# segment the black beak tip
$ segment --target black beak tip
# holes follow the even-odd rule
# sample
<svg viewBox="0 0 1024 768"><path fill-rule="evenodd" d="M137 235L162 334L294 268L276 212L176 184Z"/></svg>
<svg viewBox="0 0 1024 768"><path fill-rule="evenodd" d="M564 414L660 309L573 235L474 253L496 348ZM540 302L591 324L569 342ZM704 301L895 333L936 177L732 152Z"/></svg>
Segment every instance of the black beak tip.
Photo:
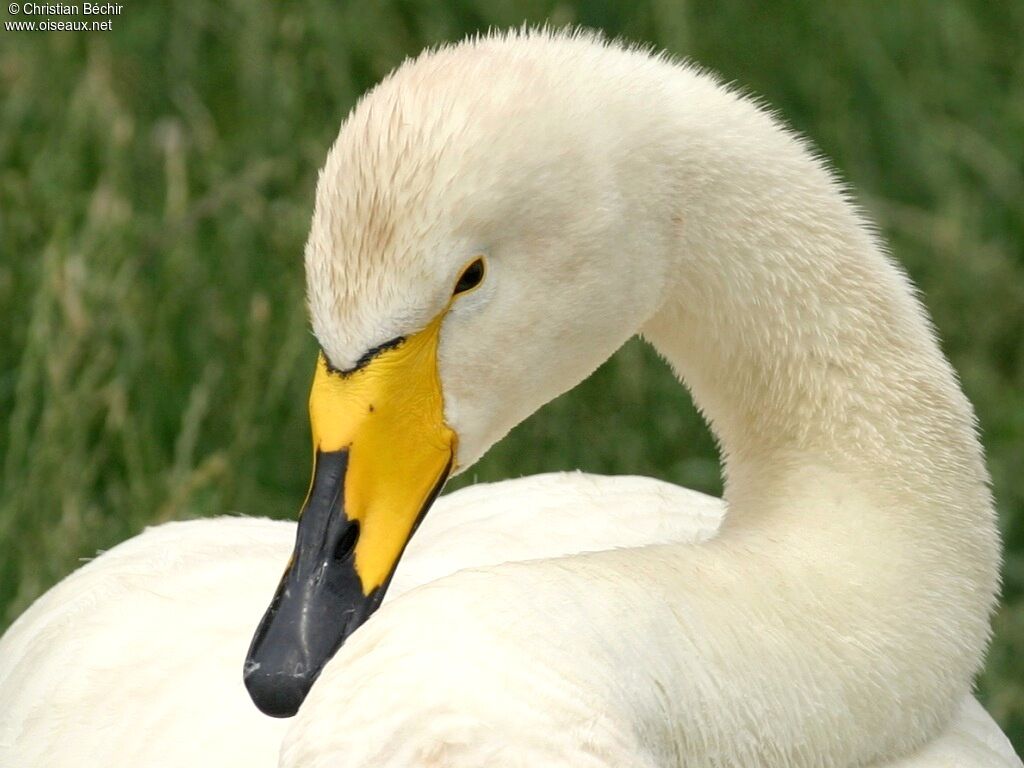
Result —
<svg viewBox="0 0 1024 768"><path fill-rule="evenodd" d="M295 715L309 692L316 678L316 674L290 674L262 672L258 663L248 661L244 673L244 682L251 698L259 710L268 716L280 718L287 718Z"/></svg>
<svg viewBox="0 0 1024 768"><path fill-rule="evenodd" d="M390 575L367 593L355 565L354 550L360 534L360 523L347 518L342 504L348 459L348 449L332 452L317 451L312 488L299 520L293 557L252 639L243 673L245 687L257 708L268 716L283 718L296 714L321 671L349 636L357 630L379 606L386 591ZM450 468L450 461L420 513L421 518L441 488Z"/></svg>

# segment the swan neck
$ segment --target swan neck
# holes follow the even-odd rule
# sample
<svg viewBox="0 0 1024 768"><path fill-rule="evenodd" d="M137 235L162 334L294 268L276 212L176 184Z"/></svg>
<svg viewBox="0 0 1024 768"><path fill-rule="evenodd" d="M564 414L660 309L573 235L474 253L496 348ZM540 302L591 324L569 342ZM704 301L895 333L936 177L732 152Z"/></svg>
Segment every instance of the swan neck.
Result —
<svg viewBox="0 0 1024 768"><path fill-rule="evenodd" d="M666 214L679 225L668 261L664 303L642 330L688 386L720 443L725 467L727 496L733 508L745 498L764 499L767 484L779 484L789 504L800 485L793 476L812 471L862 479L871 488L888 488L920 501L941 500L947 508L989 507L986 477L972 412L905 274L891 261L828 170L799 141L749 103L719 91L714 125L696 115L676 116L683 129L677 151L680 192L674 208Z"/></svg>

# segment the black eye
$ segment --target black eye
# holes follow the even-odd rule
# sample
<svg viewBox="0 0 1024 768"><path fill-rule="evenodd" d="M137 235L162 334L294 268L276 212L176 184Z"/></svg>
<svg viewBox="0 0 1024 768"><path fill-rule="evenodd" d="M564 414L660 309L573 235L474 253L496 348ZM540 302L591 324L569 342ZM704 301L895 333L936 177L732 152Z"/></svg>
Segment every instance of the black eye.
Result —
<svg viewBox="0 0 1024 768"><path fill-rule="evenodd" d="M484 276L485 270L483 258L478 258L469 265L463 272L456 284L453 292L453 296L463 293L472 289L480 284Z"/></svg>

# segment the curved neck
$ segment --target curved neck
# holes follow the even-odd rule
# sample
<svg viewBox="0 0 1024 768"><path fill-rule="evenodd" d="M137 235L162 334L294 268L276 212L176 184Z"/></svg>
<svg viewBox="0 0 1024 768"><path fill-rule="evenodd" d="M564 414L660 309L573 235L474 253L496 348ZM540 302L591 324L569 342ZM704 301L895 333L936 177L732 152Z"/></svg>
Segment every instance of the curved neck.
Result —
<svg viewBox="0 0 1024 768"><path fill-rule="evenodd" d="M639 326L687 384L721 443L726 470L727 529L698 546L682 541L467 570L405 595L376 616L342 650L333 665L357 681L363 660L389 659L396 680L419 691L444 691L444 712L453 698L472 703L472 718L426 717L432 745L455 722L458 744L467 744L467 727L490 735L495 722L514 753L558 756L533 763L740 766L870 765L916 748L938 732L968 690L983 654L997 581L998 539L971 411L905 277L887 258L823 166L757 107L684 67L575 38L557 42L540 36L537 49L568 50L550 83L551 107L531 112L545 130L521 145L567 164L545 169L545 179L594 180L573 203L563 230L584 237L577 253L590 257L587 288L614 295L618 311L587 314L586 340L608 352ZM356 686L346 711L368 717L383 681L372 668L374 686ZM407 625L429 632L409 653ZM660 286L660 299L645 305L635 299ZM407 732L406 721L388 716L363 722L390 722ZM493 162L476 165L488 172L511 165ZM590 358L564 367L581 374ZM587 172L575 177L569 163L580 163Z"/></svg>
<svg viewBox="0 0 1024 768"><path fill-rule="evenodd" d="M941 507L960 514L965 507L989 514L987 481L971 411L906 277L888 258L830 174L799 142L750 104L718 90L714 123L694 114L675 116L686 127L676 152L677 172L688 184L670 218L678 224L663 305L641 331L667 359L689 388L720 442L725 466L727 496L733 513L754 503L763 506L767 484L778 483L790 503L801 486L792 475L817 471L866 480L872 489L897 493L933 515Z"/></svg>
<svg viewBox="0 0 1024 768"><path fill-rule="evenodd" d="M758 660L756 685L736 701L723 693L718 712L745 711L756 698L769 712L784 711L766 742L795 751L779 764L863 764L872 762L871 748L898 753L934 734L968 686L981 661L998 584L999 540L973 413L904 274L892 263L827 170L795 139L752 105L715 88L672 108L679 137L661 158L672 156L680 190L670 208L649 214L674 222L676 238L664 254L666 276L662 304L641 330L686 383L720 443L725 468L727 515L718 537L706 547L679 546L653 566L677 600L673 615L683 616L675 641L693 642L695 625L716 643L711 658L727 658L740 669L745 660ZM848 706L824 732L840 734L838 744L813 733L822 716L804 701L781 705L799 677L812 693ZM743 673L720 670L711 695L747 686ZM714 716L688 721L676 745L716 727ZM664 651L694 674L707 662L704 653ZM827 757L795 759L802 748ZM786 649L783 661L766 662L779 647ZM687 696L678 717L691 718ZM672 682L686 690L685 674Z"/></svg>

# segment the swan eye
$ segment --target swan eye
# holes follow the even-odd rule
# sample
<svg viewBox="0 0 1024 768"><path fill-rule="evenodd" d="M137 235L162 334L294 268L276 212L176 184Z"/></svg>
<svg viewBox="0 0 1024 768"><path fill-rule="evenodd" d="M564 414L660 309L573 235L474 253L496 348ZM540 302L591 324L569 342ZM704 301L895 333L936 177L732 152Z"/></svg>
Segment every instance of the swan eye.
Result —
<svg viewBox="0 0 1024 768"><path fill-rule="evenodd" d="M485 273L485 268L482 256L473 261L462 273L457 282L453 291L454 296L470 291L481 283Z"/></svg>

